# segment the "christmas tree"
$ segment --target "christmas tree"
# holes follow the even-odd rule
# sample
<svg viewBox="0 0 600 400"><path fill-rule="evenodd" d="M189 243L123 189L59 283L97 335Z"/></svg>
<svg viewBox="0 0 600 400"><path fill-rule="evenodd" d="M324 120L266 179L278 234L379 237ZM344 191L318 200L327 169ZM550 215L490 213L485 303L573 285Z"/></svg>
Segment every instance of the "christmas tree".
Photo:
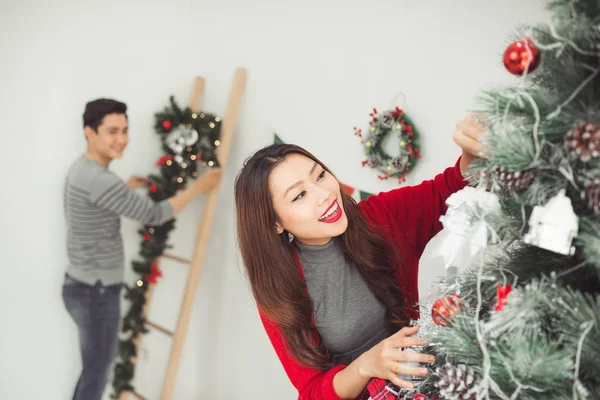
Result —
<svg viewBox="0 0 600 400"><path fill-rule="evenodd" d="M600 187L600 2L596 0L552 0L547 4L553 15L552 23L518 29L504 55L504 63L508 71L516 75L514 84L487 91L481 96L479 115L486 128L484 140L487 150L486 156L472 165L470 175L472 186L448 200L449 210L442 220L446 231L454 229L450 236L471 246L486 247L463 265L456 265L460 272L442 286L443 292L435 299L422 305L421 335L430 338L431 346L423 350L435 354L437 361L429 378L418 385L418 390L431 398L460 399L600 399Z"/></svg>

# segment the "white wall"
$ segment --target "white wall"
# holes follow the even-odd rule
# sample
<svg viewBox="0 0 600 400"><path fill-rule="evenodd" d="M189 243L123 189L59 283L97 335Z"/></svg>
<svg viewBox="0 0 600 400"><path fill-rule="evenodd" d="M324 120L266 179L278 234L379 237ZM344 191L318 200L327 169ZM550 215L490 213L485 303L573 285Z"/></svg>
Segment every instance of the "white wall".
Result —
<svg viewBox="0 0 600 400"><path fill-rule="evenodd" d="M64 309L59 290L66 261L61 187L68 165L85 147L80 121L84 102L103 95L125 100L130 106L131 143L124 159L114 163L114 170L125 178L132 173L148 174L161 153L158 139L152 130L153 113L165 105L170 93L185 104L195 74L207 77L203 109L223 114L234 67L246 66L249 78L234 145L224 179L218 213L181 363L175 399L292 399L295 395L262 329L243 275L234 233L233 180L244 159L257 148L271 142L274 129L287 141L303 145L323 159L344 182L374 193L394 187L393 182L379 182L374 171L361 168L362 149L352 132L353 125L365 127L371 107L385 108L399 91L407 94L406 108L423 135L423 160L408 183L428 178L454 162L459 152L450 139L455 123L468 111L479 88L512 79L500 63L508 34L517 23L534 22L547 17L540 0L509 0L498 2L476 0L442 1L375 0L351 3L347 1L284 1L112 0L79 2L63 0L18 2L5 0L0 3L0 92L2 163L2 273L0 297L0 399L68 399L79 368L75 328ZM158 333L147 336L138 375L139 391L156 400L170 342ZM163 265L166 278L159 284L151 318L173 327L185 272L180 265ZM172 237L173 253L190 256L202 202L198 201L179 218L178 230ZM125 222L123 230L130 258L138 251L137 223Z"/></svg>

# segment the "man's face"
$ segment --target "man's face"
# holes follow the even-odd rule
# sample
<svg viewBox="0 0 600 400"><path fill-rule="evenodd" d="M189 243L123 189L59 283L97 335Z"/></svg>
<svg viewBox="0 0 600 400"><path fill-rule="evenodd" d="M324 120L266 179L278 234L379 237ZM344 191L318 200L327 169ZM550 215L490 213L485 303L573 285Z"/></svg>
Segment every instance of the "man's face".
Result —
<svg viewBox="0 0 600 400"><path fill-rule="evenodd" d="M129 140L128 133L128 121L125 114L115 114L107 114L103 119L96 132L90 127L85 127L85 133L88 140L88 146L89 150L108 161L115 159L121 158Z"/></svg>

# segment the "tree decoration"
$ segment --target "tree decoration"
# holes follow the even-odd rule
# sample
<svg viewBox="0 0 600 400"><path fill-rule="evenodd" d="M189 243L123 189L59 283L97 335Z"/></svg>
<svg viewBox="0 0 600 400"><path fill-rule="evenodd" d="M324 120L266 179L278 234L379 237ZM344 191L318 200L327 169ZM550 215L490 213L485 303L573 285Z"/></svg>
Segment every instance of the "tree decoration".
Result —
<svg viewBox="0 0 600 400"><path fill-rule="evenodd" d="M131 358L137 356L137 351L134 343L129 341L122 341L119 345L119 354L121 359L125 359L126 360Z"/></svg>
<svg viewBox="0 0 600 400"><path fill-rule="evenodd" d="M464 304L458 295L448 295L450 296L445 296L435 301L432 307L432 318L435 323L440 326L448 326L454 317L460 310L464 305Z"/></svg>
<svg viewBox="0 0 600 400"><path fill-rule="evenodd" d="M381 180L397 177L399 183L405 182L407 174L413 170L417 162L421 158L419 136L418 132L407 115L397 106L396 108L379 114L375 108L370 115L371 119L367 130L364 134L362 129L354 128L355 135L361 138L367 159L361 164L377 170L382 173L377 177ZM389 135L395 135L398 140L398 152L391 155L384 151L383 146Z"/></svg>
<svg viewBox="0 0 600 400"><path fill-rule="evenodd" d="M447 209L445 215L439 216L444 228L431 240L438 244L431 254L436 257L441 256L446 268L453 266L461 270L468 266L473 258L481 251L487 247L490 236L490 232L484 218L489 215L494 215L500 211L500 202L497 195L484 190L468 186L449 196L446 200Z"/></svg>
<svg viewBox="0 0 600 400"><path fill-rule="evenodd" d="M125 361L123 362L119 362L115 365L113 381L113 387L118 387L122 391L132 391L134 388L130 383L133 378L134 372L134 368L133 364L129 361ZM118 397L114 395L111 397L115 398Z"/></svg>
<svg viewBox="0 0 600 400"><path fill-rule="evenodd" d="M172 165L172 161L174 158L175 157L171 154L160 157L157 161L155 165L156 166L158 167L164 164L167 164L167 166L171 166Z"/></svg>
<svg viewBox="0 0 600 400"><path fill-rule="evenodd" d="M596 177L588 183L585 187L584 193L582 193L582 197L586 202L589 208L596 214L600 214L600 177Z"/></svg>
<svg viewBox="0 0 600 400"><path fill-rule="evenodd" d="M588 121L577 125L567 132L566 137L566 144L570 151L583 162L587 162L600 155L600 126L592 122Z"/></svg>
<svg viewBox="0 0 600 400"><path fill-rule="evenodd" d="M157 263L152 263L151 266L150 271L145 277L147 281L152 283L154 284L158 283L159 278L163 278L163 275L159 268Z"/></svg>
<svg viewBox="0 0 600 400"><path fill-rule="evenodd" d="M504 307L507 303L507 297L509 293L510 293L512 289L512 284L500 285L500 283L497 287L497 300L495 308L495 311L502 311Z"/></svg>
<svg viewBox="0 0 600 400"><path fill-rule="evenodd" d="M538 66L541 59L541 55L538 49L534 45L530 39L526 38L525 40L518 40L509 45L504 54L503 61L506 68L512 74L520 76L524 74L533 72Z"/></svg>
<svg viewBox="0 0 600 400"><path fill-rule="evenodd" d="M188 178L194 178L198 176L197 167L198 161L203 166L213 167L218 166L218 161L215 155L215 149L220 145L219 134L222 121L220 117L202 112L194 112L189 107L182 110L171 95L170 106L155 115L156 120L155 127L156 132L162 136L163 148L167 154L156 161L160 166L161 174L166 180L167 192L172 192L181 188Z"/></svg>
<svg viewBox="0 0 600 400"><path fill-rule="evenodd" d="M535 172L531 169L520 171L507 171L504 167L500 166L494 168L492 172L494 177L501 187L509 192L519 195L525 192L534 181L535 179Z"/></svg>
<svg viewBox="0 0 600 400"><path fill-rule="evenodd" d="M221 118L202 112L194 112L188 108L181 109L171 95L168 107L155 115L155 131L160 137L165 154L158 159L155 164L159 169L159 173L149 175L148 195L155 201L161 201L171 197L186 186L187 181L199 176L200 167L215 167L219 165L215 154L219 141ZM133 286L126 286L125 299L131 303L122 320L121 330L124 336L120 342L119 360L116 364L112 386L114 391L113 398L118 398L122 391L134 390L131 384L134 373L134 364L130 361L135 355L135 341L138 336L147 332L143 311L146 300L146 293L150 284L157 284L162 275L156 260L170 247L167 243L169 234L175 227L175 221L171 220L160 226L145 226L139 230L141 241L139 255L142 260L132 261L133 270L138 276Z"/></svg>
<svg viewBox="0 0 600 400"><path fill-rule="evenodd" d="M529 225L530 229L523 239L525 243L533 245L558 253L566 255L573 255L575 251L575 247L571 245L578 232L578 218L573 209L570 198L565 195L565 190L563 189L544 206L538 205L534 207L533 212L529 220Z"/></svg>
<svg viewBox="0 0 600 400"><path fill-rule="evenodd" d="M436 385L440 390L440 394L443 399L452 400L478 400L478 390L479 376L470 368L462 364L457 366L448 363L436 370L439 380Z"/></svg>

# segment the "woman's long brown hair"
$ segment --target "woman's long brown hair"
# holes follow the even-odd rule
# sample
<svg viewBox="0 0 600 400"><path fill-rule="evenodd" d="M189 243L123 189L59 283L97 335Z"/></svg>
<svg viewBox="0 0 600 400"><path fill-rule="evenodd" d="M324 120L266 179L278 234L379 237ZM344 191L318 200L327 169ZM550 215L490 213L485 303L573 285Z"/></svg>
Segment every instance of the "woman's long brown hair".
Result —
<svg viewBox="0 0 600 400"><path fill-rule="evenodd" d="M305 283L295 262L293 242L289 243L287 234L277 234L275 227L278 218L274 209L269 188L269 177L274 168L290 154L301 154L317 162L326 170L331 173L323 163L303 148L288 144L275 144L260 150L247 160L236 180L235 187L238 239L240 249L254 297L261 312L270 320L279 326L294 356L304 365L323 370L331 367L331 353L315 339L316 328L313 323L313 306ZM398 252L387 238L364 219L354 199L342 191L343 206L349 221L347 230L337 239L347 259L355 261L362 275L373 292L387 308L387 317L390 324L399 328L408 324L408 319L405 313L402 293L394 278L394 268L399 262Z"/></svg>

